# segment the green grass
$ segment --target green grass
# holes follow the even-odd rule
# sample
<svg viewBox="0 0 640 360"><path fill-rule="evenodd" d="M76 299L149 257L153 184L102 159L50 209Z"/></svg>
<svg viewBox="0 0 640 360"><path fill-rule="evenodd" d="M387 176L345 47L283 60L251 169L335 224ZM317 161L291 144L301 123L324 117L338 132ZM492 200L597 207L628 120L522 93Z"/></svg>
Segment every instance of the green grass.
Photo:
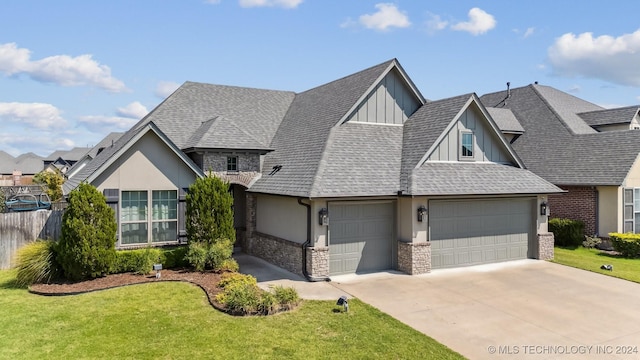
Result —
<svg viewBox="0 0 640 360"><path fill-rule="evenodd" d="M581 247L574 249L560 248L556 246L553 262L590 271L601 273L610 276L616 277L627 280L640 283L640 259L631 259L607 254L595 249L589 249ZM599 269L602 264L609 264L613 265L613 271Z"/></svg>
<svg viewBox="0 0 640 360"><path fill-rule="evenodd" d="M211 307L201 289L188 283L170 282L137 285L73 296L59 297L45 297L31 294L15 285L15 271L0 271L0 359L86 359L101 358L170 359L307 359L311 358L360 359L462 359L460 355L441 344L368 305L355 299L350 302L350 313L335 312L335 301L306 301L295 311L267 317L233 317L219 312Z"/></svg>

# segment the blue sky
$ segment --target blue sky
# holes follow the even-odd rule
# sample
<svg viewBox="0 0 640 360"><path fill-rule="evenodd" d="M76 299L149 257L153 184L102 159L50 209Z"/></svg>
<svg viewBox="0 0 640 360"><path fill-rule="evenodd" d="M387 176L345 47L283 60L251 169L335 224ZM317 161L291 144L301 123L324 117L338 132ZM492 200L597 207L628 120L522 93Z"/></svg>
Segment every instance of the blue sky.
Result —
<svg viewBox="0 0 640 360"><path fill-rule="evenodd" d="M640 104L640 1L539 0L535 1L496 1L435 0L431 1L259 0L153 0L67 1L3 0L0 9L0 149L15 156L30 151L44 157L55 150L94 145L111 131L125 131L185 81L190 81L282 90L303 91L396 57L426 98L439 99L471 92L482 94L505 89L507 80L516 88L537 81L606 107Z"/></svg>

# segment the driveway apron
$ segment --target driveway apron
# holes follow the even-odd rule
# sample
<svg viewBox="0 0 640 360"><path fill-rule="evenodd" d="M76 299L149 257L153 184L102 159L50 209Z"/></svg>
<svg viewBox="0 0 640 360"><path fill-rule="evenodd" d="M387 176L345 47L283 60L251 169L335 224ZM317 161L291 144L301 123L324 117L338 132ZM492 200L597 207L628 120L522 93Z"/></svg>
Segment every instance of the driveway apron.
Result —
<svg viewBox="0 0 640 360"><path fill-rule="evenodd" d="M382 273L366 275L352 275L333 278L332 284L343 291L370 304L471 359L640 359L640 284L544 261L523 260L499 264L448 270L438 270L428 274L413 276L395 273Z"/></svg>

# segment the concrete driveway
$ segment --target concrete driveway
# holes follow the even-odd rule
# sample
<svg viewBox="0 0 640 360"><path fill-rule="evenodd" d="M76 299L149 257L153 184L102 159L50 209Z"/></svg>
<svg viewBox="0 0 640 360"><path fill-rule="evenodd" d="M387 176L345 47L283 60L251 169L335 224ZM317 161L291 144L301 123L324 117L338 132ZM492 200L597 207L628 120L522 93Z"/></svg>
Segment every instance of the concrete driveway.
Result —
<svg viewBox="0 0 640 360"><path fill-rule="evenodd" d="M525 260L500 264L449 270L437 270L429 274L414 276L388 273L365 275L352 275L333 278L332 285L372 305L471 359L640 359L640 284L547 262L534 260Z"/></svg>

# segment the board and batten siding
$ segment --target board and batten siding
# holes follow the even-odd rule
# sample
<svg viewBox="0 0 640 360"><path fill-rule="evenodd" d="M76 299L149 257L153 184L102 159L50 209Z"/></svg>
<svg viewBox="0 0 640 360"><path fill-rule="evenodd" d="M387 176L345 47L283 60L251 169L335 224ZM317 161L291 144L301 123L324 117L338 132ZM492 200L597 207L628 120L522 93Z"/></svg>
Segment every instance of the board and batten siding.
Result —
<svg viewBox="0 0 640 360"><path fill-rule="evenodd" d="M350 117L348 121L364 122L383 124L403 124L405 120L419 108L420 102L415 96L406 83L396 70L389 72L377 87L368 96Z"/></svg>
<svg viewBox="0 0 640 360"><path fill-rule="evenodd" d="M478 111L470 106L460 117L456 124L455 124L427 160L432 161L458 161L460 148L460 133L463 131L469 131L473 132L474 138L474 153L472 161L482 161L504 163L511 163L513 160L494 131L490 127L486 120Z"/></svg>

